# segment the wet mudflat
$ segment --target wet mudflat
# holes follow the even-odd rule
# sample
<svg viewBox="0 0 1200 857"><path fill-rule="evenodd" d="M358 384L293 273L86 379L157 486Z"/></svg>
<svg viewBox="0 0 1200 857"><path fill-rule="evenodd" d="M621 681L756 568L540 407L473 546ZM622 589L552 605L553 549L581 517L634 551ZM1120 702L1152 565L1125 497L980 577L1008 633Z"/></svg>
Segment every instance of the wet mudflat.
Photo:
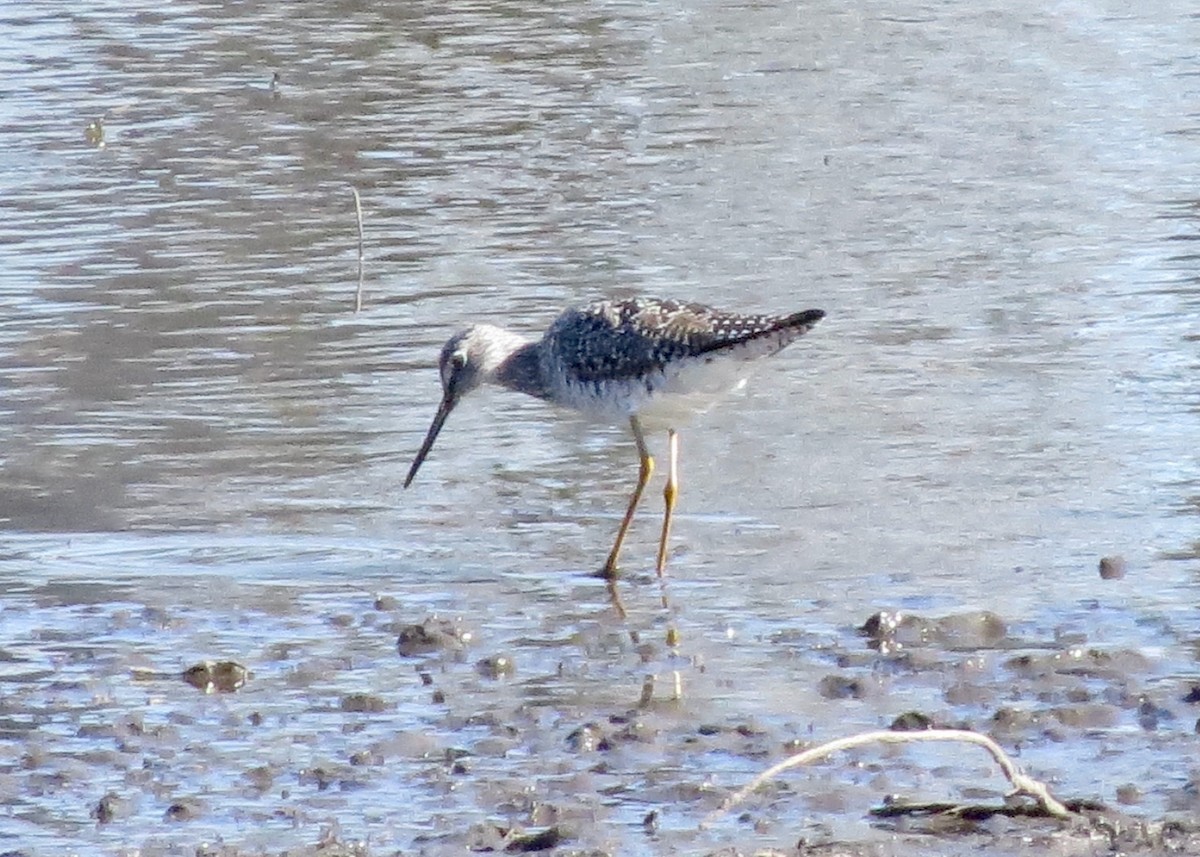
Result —
<svg viewBox="0 0 1200 857"><path fill-rule="evenodd" d="M1194 69L1200 22L1190 4L971 4L469 3L212 5L185 2L0 11L0 594L0 854L458 854L481 851L617 854L1195 854L1200 569L1198 444L1200 83ZM626 549L622 618L597 578L637 467L625 427L590 426L524 397L482 393L455 412L412 488L399 488L437 403L436 353L452 331L480 319L536 335L564 305L638 293L761 312L824 308L821 326L762 368L746 391L682 428L682 478L665 609L652 568L661 483L655 481ZM1009 786L977 747L864 748L782 776L701 831L698 825L764 768L811 744L894 725L968 727L990 734L1061 800L1094 807L1078 824L1000 813ZM353 186L362 201L365 253L360 277ZM965 806L959 813L913 813L911 802Z"/></svg>
<svg viewBox="0 0 1200 857"><path fill-rule="evenodd" d="M21 854L50 853L65 844L119 854L450 854L484 851L578 853L995 854L1174 853L1197 842L1195 769L1187 755L1200 718L1200 686L1161 655L1189 645L1181 629L1096 602L1089 616L1052 628L990 612L879 612L857 625L815 627L807 618L756 620L693 609L688 585L674 587L682 646L667 650L656 584L646 579L624 585L629 619L617 618L601 581L567 573L529 593L524 577L460 581L451 594L437 582L394 584L383 576L351 584L333 580L244 582L227 576L183 575L122 579L72 579L6 584L2 611L5 829ZM1089 807L1075 822L980 813L980 807L1003 811L1009 786L983 752L964 746L861 749L780 777L701 831L699 825L760 770L814 743L886 726L972 728L993 736L1061 799ZM1146 622L1151 644L1131 648L1092 638L1086 629L1125 621ZM976 808L948 814L897 812L907 801Z"/></svg>

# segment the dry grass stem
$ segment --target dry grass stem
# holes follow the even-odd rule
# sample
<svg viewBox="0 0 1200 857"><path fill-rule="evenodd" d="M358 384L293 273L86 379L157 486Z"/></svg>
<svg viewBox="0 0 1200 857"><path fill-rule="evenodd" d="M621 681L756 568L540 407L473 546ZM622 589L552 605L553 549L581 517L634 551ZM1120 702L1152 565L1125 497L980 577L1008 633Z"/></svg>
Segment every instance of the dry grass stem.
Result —
<svg viewBox="0 0 1200 857"><path fill-rule="evenodd" d="M362 307L364 259L364 239L363 216L360 195L356 187L350 186L354 199L358 233L358 256L357 285L355 305L355 313L360 312Z"/></svg>

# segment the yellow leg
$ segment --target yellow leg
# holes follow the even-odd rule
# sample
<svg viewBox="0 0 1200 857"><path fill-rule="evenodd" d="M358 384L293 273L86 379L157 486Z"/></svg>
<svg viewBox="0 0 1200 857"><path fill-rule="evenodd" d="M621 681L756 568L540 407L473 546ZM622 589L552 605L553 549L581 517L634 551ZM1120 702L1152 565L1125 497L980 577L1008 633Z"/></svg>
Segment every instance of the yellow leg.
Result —
<svg viewBox="0 0 1200 857"><path fill-rule="evenodd" d="M630 416L630 424L639 455L639 472L638 481L617 534L615 542L601 573L601 576L611 579L616 577L618 572L618 558L637 506L654 470L654 460L648 451L640 424L635 416Z"/></svg>
<svg viewBox="0 0 1200 857"><path fill-rule="evenodd" d="M645 674L639 698L636 707L640 709L650 708L654 703L654 694L657 683L657 676L653 674ZM680 702L683 698L683 687L681 674L677 670L672 672L671 696L669 698L671 702Z"/></svg>
<svg viewBox="0 0 1200 857"><path fill-rule="evenodd" d="M657 575L662 578L665 572L671 523L678 492L678 437L675 429L670 429L668 433L668 444L669 464L667 480L664 489L665 509L656 566Z"/></svg>
<svg viewBox="0 0 1200 857"><path fill-rule="evenodd" d="M610 600L619 619L624 620L627 618L627 613L616 586L616 576L607 576L608 581L607 586ZM631 632L635 646L638 641L636 632Z"/></svg>

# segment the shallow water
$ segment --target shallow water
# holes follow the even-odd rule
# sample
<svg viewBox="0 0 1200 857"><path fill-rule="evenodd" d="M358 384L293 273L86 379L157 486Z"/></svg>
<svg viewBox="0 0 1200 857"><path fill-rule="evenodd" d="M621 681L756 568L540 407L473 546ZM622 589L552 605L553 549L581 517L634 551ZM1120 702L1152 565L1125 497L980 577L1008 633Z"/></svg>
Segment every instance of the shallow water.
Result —
<svg viewBox="0 0 1200 857"><path fill-rule="evenodd" d="M1138 784L1133 812L1157 819L1193 812L1198 581L1200 284L1196 269L1200 17L1178 2L1140 11L1103 3L896 6L596 3L557 9L520 3L255 6L96 4L74 13L5 9L0 57L0 420L0 725L0 839L25 852L192 853L203 842L252 852L360 842L372 853L460 853L495 825L570 829L569 847L654 854L842 840L923 853L865 812L889 793L1000 799L1005 784L968 751L879 752L789 776L784 791L701 833L697 821L795 741L884 726L908 709L992 731L1059 794L1115 802L1118 786ZM828 318L760 371L746 391L682 428L682 490L665 613L652 570L658 483L627 548L623 620L596 579L635 473L634 451L623 427L593 426L510 393L482 392L457 410L411 489L399 487L438 400L437 348L461 324L482 318L533 335L568 303L643 292L759 312L823 307ZM1000 638L940 636L877 652L854 629L880 608L934 619L991 610L1007 624ZM436 614L472 629L466 648L404 658L395 647L400 630ZM202 694L178 675L204 659L236 659L252 672L237 692ZM352 186L361 193L366 238L360 284ZM1121 554L1126 577L1101 581L1098 559ZM594 722L607 749L580 747L573 733ZM494 678L478 661L503 655L516 672ZM647 673L659 676L650 705L637 706ZM684 639L674 655L662 643L669 623ZM684 699L669 700L672 671L682 678ZM110 792L111 819L91 815Z"/></svg>

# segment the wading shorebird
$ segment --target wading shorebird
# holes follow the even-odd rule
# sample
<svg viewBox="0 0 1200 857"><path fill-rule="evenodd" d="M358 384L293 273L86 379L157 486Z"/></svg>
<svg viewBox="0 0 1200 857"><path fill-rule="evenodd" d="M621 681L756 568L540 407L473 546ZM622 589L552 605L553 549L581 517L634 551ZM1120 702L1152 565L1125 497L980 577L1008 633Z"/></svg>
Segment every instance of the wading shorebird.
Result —
<svg viewBox="0 0 1200 857"><path fill-rule="evenodd" d="M601 575L611 580L617 575L619 556L638 504L655 467L646 444L642 419L668 426L668 475L664 491L665 507L655 568L660 579L665 571L671 523L678 492L678 437L674 421L707 406L719 395L743 385L753 362L780 351L812 328L824 315L823 310L811 309L786 315L752 315L721 311L705 305L644 297L600 302L563 311L536 342L499 327L479 323L452 336L441 350L439 366L443 392L441 402L403 485L408 488L431 449L449 414L466 394L487 382L612 422L628 420L639 455L638 479Z"/></svg>

